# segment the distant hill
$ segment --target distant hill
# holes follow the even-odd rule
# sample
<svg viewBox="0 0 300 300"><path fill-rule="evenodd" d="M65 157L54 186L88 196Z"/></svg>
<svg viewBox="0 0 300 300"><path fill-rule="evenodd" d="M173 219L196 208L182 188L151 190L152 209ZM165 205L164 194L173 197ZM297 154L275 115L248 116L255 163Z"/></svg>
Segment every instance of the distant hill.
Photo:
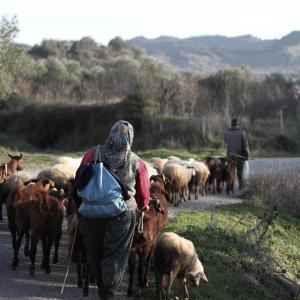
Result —
<svg viewBox="0 0 300 300"><path fill-rule="evenodd" d="M162 61L173 65L176 69L190 71L199 71L205 73L215 72L216 70L244 66L251 68L254 72L261 73L270 73L274 72L289 73L299 73L300 67L300 31L294 31L280 39L268 40L264 40L248 35L235 37L215 36L201 36L182 39L168 36L162 36L156 39L148 39L144 37L137 37L127 41L132 46L144 49L146 53Z"/></svg>

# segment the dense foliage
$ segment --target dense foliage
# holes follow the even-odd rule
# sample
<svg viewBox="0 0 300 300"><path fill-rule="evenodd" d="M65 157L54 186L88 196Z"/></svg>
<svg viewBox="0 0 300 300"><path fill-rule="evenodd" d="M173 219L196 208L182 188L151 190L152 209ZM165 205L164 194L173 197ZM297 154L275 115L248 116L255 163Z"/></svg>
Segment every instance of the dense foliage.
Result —
<svg viewBox="0 0 300 300"><path fill-rule="evenodd" d="M140 132L147 136L141 141L141 145L154 148L160 146L193 148L204 146L220 147L222 143L222 134L232 116L240 116L243 125L249 132L252 145L262 147L275 144L280 134L295 144L294 152L299 151L300 121L299 79L278 74L273 74L262 77L257 77L245 68L221 70L209 76L197 73L176 71L169 66L149 57L141 50L132 47L119 37L112 39L107 46L100 45L88 36L76 41L45 40L39 45L35 45L26 50L12 42L18 30L16 21L2 18L0 34L0 53L1 57L0 76L2 121L0 125L1 129L15 134L21 122L29 131L24 133L35 144L44 147L49 147L60 144L59 139L66 139L62 134L76 137L72 124L76 121L76 128L86 126L87 122L80 124L79 112L71 122L73 107L77 106L76 110L90 111L92 117L88 122L90 130L99 125L105 128L113 122L118 116L132 120ZM62 106L66 107L58 113L61 119L65 119L67 129L54 134L57 124L53 124L53 116L47 116L47 112L54 110L55 114ZM41 122L47 124L44 128L44 136L54 135L46 142L33 139L32 135L39 137L38 128ZM256 125L259 121L263 123L263 130L256 131ZM276 132L271 141L268 127ZM26 112L36 123L28 118L24 121L22 117ZM87 138L92 143L96 142L95 134ZM34 117L31 111L35 111L40 114ZM105 114L105 123L99 116ZM13 114L16 123L10 121ZM31 110L25 107L34 107Z"/></svg>

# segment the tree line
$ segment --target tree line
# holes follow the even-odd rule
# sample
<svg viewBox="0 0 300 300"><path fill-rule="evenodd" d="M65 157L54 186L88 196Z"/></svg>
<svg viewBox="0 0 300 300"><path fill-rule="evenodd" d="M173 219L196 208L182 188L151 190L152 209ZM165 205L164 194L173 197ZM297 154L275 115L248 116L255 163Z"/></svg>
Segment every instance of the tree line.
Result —
<svg viewBox="0 0 300 300"><path fill-rule="evenodd" d="M280 118L298 125L300 118L300 99L299 94L300 78L296 73L289 76L276 73L258 77L245 67L235 69L221 70L212 74L201 74L197 72L181 72L148 56L141 50L130 46L120 36L113 39L105 46L101 45L88 36L76 41L43 40L41 44L28 47L16 44L14 40L19 29L16 18L8 19L3 17L0 26L0 112L5 113L11 111L22 110L29 106L72 106L95 105L99 106L116 105L123 108L122 114L139 121L141 128L146 129L146 120L156 120L157 131L162 134L169 119L178 120L178 124L189 121L195 124L195 131L200 134L202 142L213 140L214 126L218 127L216 131L225 126L234 115L243 118L249 127L258 121L273 121L277 124ZM298 135L299 125L297 131L292 135Z"/></svg>

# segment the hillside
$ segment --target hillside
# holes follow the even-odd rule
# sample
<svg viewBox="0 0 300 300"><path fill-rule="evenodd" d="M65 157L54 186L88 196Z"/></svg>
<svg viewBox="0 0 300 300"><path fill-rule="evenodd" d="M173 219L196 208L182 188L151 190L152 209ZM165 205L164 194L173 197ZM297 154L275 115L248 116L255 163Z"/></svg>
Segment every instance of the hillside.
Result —
<svg viewBox="0 0 300 300"><path fill-rule="evenodd" d="M235 37L215 36L201 36L182 39L174 37L164 36L154 39L149 39L142 37L137 37L127 41L130 45L144 49L146 53L174 66L179 70L190 71L198 71L206 73L210 73L222 69L232 68L242 66L247 66L257 73L272 73L276 72L285 73L298 73L300 65L300 31L295 31L277 40L264 40L248 35Z"/></svg>

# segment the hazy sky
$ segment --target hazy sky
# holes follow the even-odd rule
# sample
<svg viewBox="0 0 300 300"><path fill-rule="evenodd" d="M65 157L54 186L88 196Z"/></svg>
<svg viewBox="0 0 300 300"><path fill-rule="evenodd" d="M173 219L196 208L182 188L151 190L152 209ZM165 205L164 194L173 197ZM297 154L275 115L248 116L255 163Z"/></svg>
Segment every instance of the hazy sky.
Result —
<svg viewBox="0 0 300 300"><path fill-rule="evenodd" d="M85 36L90 36L100 43L106 44L117 35L127 39L142 35L149 38L155 38L162 35L169 35L179 37L186 37L204 35L217 35L235 36L249 34L265 39L274 38L280 38L294 30L300 30L300 0L170 0L65 0L0 0L0 16L5 15L9 17L16 15L19 22L20 31L16 40L23 43L32 44L39 43L44 39L77 40Z"/></svg>

